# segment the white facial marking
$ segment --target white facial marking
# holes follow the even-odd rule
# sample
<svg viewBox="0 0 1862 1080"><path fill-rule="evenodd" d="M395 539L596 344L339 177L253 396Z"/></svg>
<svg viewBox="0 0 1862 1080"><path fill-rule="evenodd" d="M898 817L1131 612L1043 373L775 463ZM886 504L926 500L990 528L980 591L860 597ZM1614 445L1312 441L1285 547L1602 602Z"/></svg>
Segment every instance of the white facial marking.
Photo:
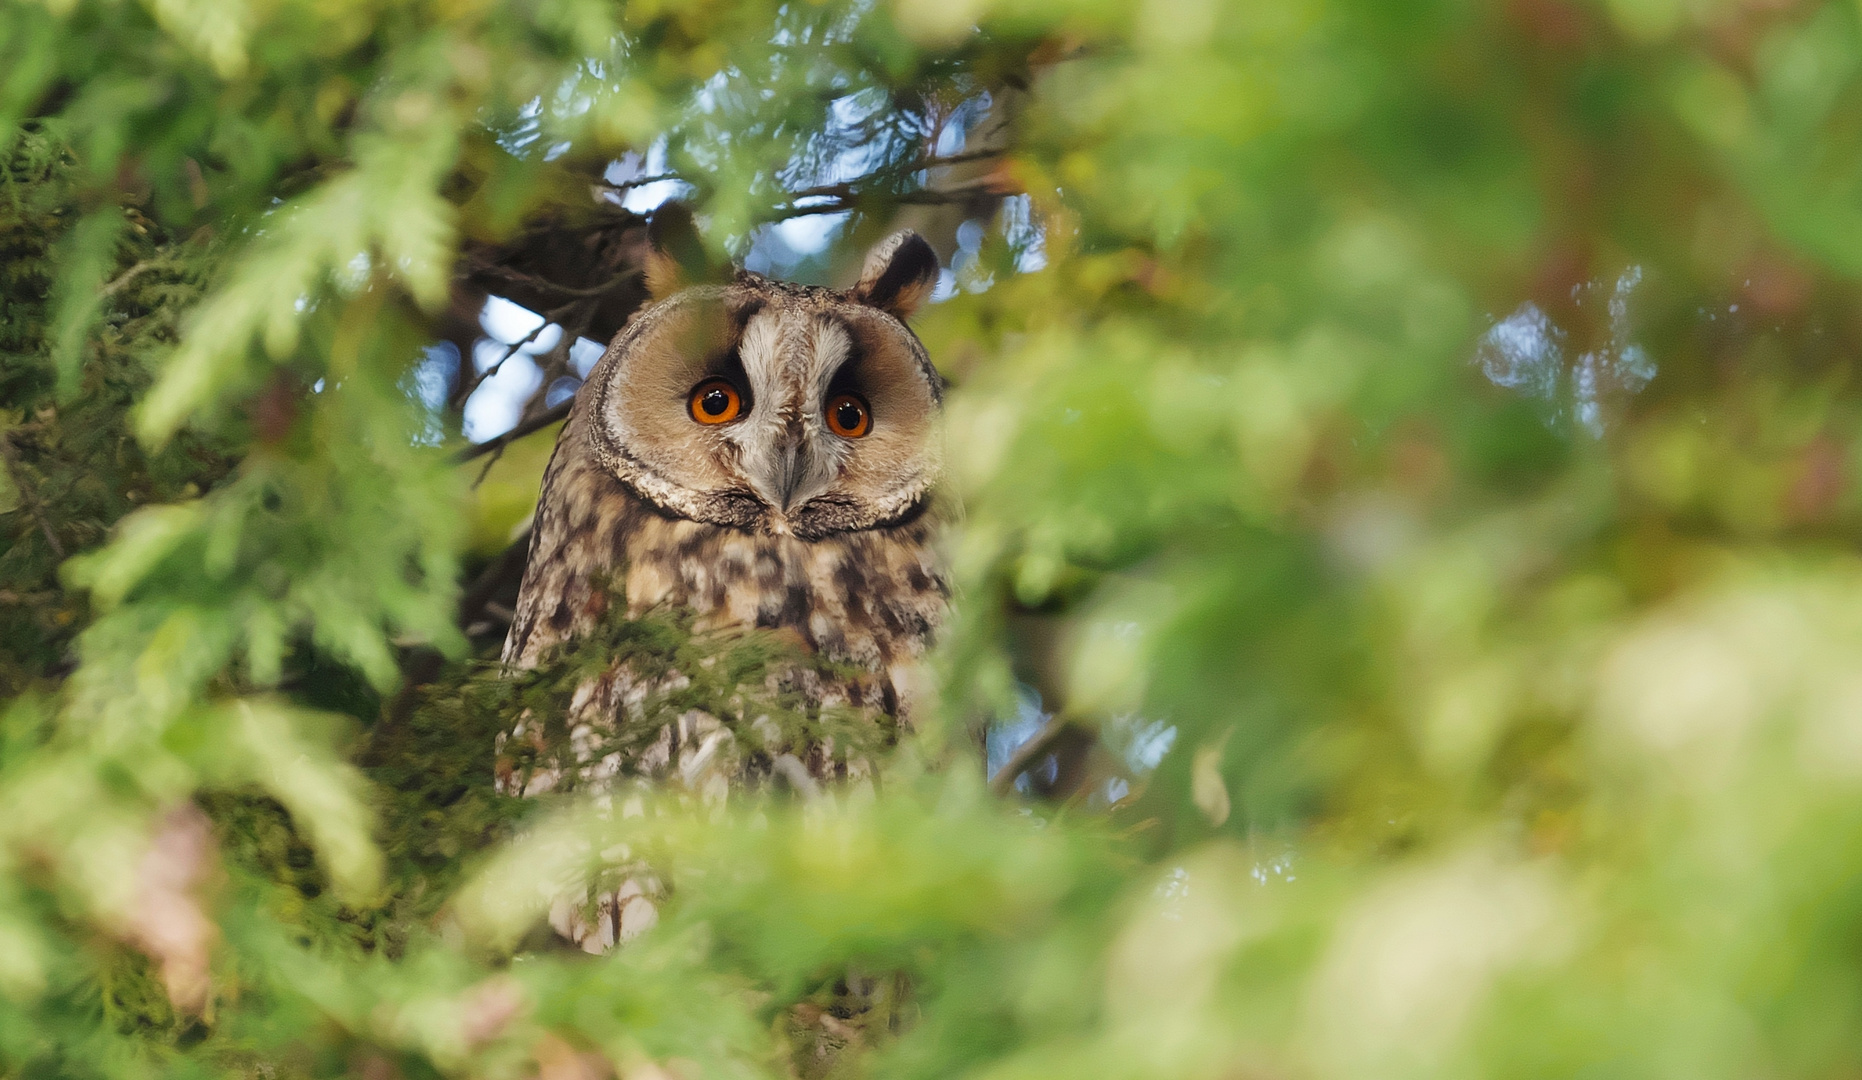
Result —
<svg viewBox="0 0 1862 1080"><path fill-rule="evenodd" d="M744 479L779 517L830 489L850 448L825 429L820 411L828 386L853 350L845 327L802 311L766 308L747 323L738 349L752 396L751 414L730 432L730 440L740 448Z"/></svg>

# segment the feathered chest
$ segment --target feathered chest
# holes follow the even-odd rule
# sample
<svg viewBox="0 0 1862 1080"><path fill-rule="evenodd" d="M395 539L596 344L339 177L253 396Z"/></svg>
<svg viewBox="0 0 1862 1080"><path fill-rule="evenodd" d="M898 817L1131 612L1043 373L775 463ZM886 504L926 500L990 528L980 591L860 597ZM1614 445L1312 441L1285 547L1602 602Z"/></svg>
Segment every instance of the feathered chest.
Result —
<svg viewBox="0 0 1862 1080"><path fill-rule="evenodd" d="M625 776L667 779L717 798L732 786L783 776L793 787L866 774L856 747L883 745L910 715L916 668L944 612L947 589L932 546L933 525L927 516L812 541L677 518L646 501L574 448L571 429L546 474L527 568L503 660L517 669L536 668L554 646L578 639L604 640L595 632L611 620L690 609L694 634L765 629L804 651L802 660L769 666L748 694L730 693L716 701L679 704L694 693L694 670L615 655L579 683L563 714L519 716L500 768L503 789L526 794ZM770 716L785 712L793 723L773 724Z"/></svg>
<svg viewBox="0 0 1862 1080"><path fill-rule="evenodd" d="M827 658L878 673L920 655L942 617L947 590L932 543L933 523L924 513L880 528L840 534L817 540L741 530L675 517L655 508L591 462L559 456L551 467L535 523L531 554L504 660L519 667L533 667L550 646L586 633L620 600L633 618L654 610L688 608L698 614L698 629L762 628L780 631Z"/></svg>

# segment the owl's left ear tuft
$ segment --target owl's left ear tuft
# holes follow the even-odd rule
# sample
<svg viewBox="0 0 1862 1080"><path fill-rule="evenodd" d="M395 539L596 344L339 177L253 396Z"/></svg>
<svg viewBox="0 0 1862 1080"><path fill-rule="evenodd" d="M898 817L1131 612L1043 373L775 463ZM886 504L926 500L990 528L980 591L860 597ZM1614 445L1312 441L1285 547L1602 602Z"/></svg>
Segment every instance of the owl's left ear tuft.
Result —
<svg viewBox="0 0 1862 1080"><path fill-rule="evenodd" d="M657 301L687 286L725 280L728 276L715 265L699 234L690 208L681 202L674 201L663 204L654 211L647 231L648 251L643 264L648 293Z"/></svg>
<svg viewBox="0 0 1862 1080"><path fill-rule="evenodd" d="M904 230L879 243L868 255L861 279L851 292L855 299L888 312L901 320L905 320L929 299L936 286L940 269L938 257L928 242L915 231Z"/></svg>

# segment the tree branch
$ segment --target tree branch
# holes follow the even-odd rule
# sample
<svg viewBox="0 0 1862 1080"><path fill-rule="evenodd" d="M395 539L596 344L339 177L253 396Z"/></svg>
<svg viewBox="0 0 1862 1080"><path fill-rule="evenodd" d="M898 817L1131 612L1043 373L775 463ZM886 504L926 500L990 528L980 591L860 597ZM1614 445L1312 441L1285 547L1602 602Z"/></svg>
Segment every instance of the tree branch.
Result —
<svg viewBox="0 0 1862 1080"><path fill-rule="evenodd" d="M574 399L567 401L520 423L502 435L462 449L455 454L454 460L456 464L463 464L492 451L500 450L515 441L564 419L568 416Z"/></svg>
<svg viewBox="0 0 1862 1080"><path fill-rule="evenodd" d="M468 264L468 275L484 273L517 284L522 284L558 295L573 298L593 298L605 296L622 285L641 275L643 271L638 267L631 267L621 272L600 285L582 288L566 286L540 277L497 264L472 259Z"/></svg>
<svg viewBox="0 0 1862 1080"><path fill-rule="evenodd" d="M462 596L457 621L461 629L469 629L480 617L505 583L526 564L532 533L528 528L488 565Z"/></svg>
<svg viewBox="0 0 1862 1080"><path fill-rule="evenodd" d="M1016 748L1009 760L989 781L991 792L998 796L1006 796L1011 791L1017 778L1048 752L1060 737L1073 727L1072 721L1061 714L1056 714L1040 730Z"/></svg>
<svg viewBox="0 0 1862 1080"><path fill-rule="evenodd" d="M880 199L901 205L936 205L965 202L979 195L1008 195L1018 193L1014 185L992 174L943 188L933 189L928 188L894 193L880 193L859 190L856 184L836 184L799 193L794 198L826 198L834 201L804 207L792 205L777 210L775 221L814 215L843 213L855 209L860 203L869 199Z"/></svg>

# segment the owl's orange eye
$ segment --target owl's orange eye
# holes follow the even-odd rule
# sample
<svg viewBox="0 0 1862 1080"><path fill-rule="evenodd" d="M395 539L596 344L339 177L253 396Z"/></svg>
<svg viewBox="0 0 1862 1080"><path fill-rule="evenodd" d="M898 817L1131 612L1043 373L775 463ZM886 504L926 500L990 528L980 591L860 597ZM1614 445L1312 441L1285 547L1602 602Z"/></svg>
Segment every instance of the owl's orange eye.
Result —
<svg viewBox="0 0 1862 1080"><path fill-rule="evenodd" d="M829 429L838 435L847 438L859 438L868 433L871 427L871 414L866 401L857 394L843 393L834 397L827 403L825 414Z"/></svg>
<svg viewBox="0 0 1862 1080"><path fill-rule="evenodd" d="M691 416L700 423L710 425L726 423L737 418L742 412L742 399L736 388L727 379L713 378L700 383L693 389L689 401Z"/></svg>

